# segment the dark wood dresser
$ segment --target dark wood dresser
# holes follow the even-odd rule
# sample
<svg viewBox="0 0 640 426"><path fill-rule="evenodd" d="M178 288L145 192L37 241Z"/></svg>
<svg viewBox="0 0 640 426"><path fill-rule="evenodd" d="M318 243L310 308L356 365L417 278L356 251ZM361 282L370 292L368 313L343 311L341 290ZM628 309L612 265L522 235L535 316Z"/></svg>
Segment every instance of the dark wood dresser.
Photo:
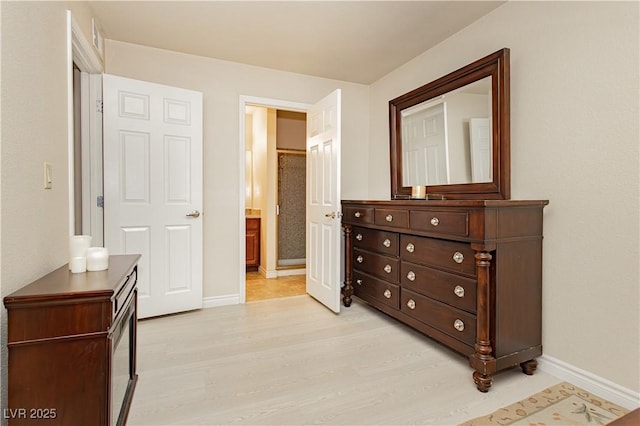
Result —
<svg viewBox="0 0 640 426"><path fill-rule="evenodd" d="M343 223L346 239L346 269L342 303L349 307L353 293L372 306L469 358L477 390L485 392L491 387L493 373L519 364L525 374L532 374L538 364L534 359L542 354L541 337L542 263L543 208L549 201L482 200L402 201L342 201Z"/></svg>
<svg viewBox="0 0 640 426"><path fill-rule="evenodd" d="M4 304L8 312L8 407L4 414L10 425L62 425L66 426L107 425L125 425L137 378L135 361L136 357L136 341L137 265L140 255L110 256L108 270L74 274L69 271L67 264L4 298Z"/></svg>

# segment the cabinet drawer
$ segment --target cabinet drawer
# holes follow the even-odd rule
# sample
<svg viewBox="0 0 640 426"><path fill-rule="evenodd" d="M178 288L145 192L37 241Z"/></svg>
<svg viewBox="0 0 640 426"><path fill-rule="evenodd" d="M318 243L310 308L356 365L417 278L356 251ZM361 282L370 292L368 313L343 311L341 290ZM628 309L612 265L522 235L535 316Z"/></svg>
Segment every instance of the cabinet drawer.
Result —
<svg viewBox="0 0 640 426"><path fill-rule="evenodd" d="M343 213L343 221L352 223L373 224L374 222L374 208L370 207L346 206L345 205Z"/></svg>
<svg viewBox="0 0 640 426"><path fill-rule="evenodd" d="M424 266L406 262L401 262L400 273L400 282L403 288L407 288L460 309L476 314L477 303L476 294L476 280L441 271Z"/></svg>
<svg viewBox="0 0 640 426"><path fill-rule="evenodd" d="M415 263L437 267L452 271L466 274L472 276L476 276L475 253L471 248L469 244L442 240L431 238L406 235L401 235L400 242L400 257L405 260Z"/></svg>
<svg viewBox="0 0 640 426"><path fill-rule="evenodd" d="M466 312L451 307L406 289L403 289L401 296L401 303L400 310L408 315L417 319L422 322L440 330L445 333L459 340L472 346L475 344L476 336L476 317Z"/></svg>
<svg viewBox="0 0 640 426"><path fill-rule="evenodd" d="M354 273L353 280L354 294L364 300L371 300L371 299L390 306L396 309L399 309L399 295L400 291L398 286L362 273L355 271Z"/></svg>
<svg viewBox="0 0 640 426"><path fill-rule="evenodd" d="M387 209L375 208L375 224L381 226L385 226L403 228L409 228L409 211L405 210L395 209Z"/></svg>
<svg viewBox="0 0 640 426"><path fill-rule="evenodd" d="M387 232L364 228L354 227L352 234L354 239L353 243L356 248L361 248L387 254L397 256L398 254L398 244L399 238L397 233Z"/></svg>
<svg viewBox="0 0 640 426"><path fill-rule="evenodd" d="M469 215L467 211L459 212L432 210L412 210L410 214L410 222L413 230L426 231L446 235L469 236Z"/></svg>
<svg viewBox="0 0 640 426"><path fill-rule="evenodd" d="M386 256L358 249L354 249L353 258L353 264L355 269L396 284L399 282L399 259Z"/></svg>

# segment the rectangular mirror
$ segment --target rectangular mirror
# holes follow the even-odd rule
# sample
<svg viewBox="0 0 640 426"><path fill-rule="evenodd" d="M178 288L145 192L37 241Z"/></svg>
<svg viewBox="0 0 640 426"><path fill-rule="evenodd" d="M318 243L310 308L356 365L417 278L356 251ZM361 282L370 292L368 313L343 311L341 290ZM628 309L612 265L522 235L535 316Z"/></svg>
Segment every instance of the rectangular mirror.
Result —
<svg viewBox="0 0 640 426"><path fill-rule="evenodd" d="M410 198L411 186L426 186L428 195L452 199L508 199L510 195L509 84L509 49L503 49L441 78L390 101L391 197L395 199Z"/></svg>

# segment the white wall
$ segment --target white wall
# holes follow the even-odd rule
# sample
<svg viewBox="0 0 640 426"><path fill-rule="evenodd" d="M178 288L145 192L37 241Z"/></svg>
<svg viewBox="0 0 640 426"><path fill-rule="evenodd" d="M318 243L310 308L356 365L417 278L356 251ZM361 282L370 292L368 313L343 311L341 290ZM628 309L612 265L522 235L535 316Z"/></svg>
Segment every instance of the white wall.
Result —
<svg viewBox="0 0 640 426"><path fill-rule="evenodd" d="M68 256L68 216L67 99L67 37L66 10L70 7L85 36L91 24L84 4L59 2L0 2L2 71L0 87L2 107L1 150L1 234L0 292L3 297L67 262ZM1 353L2 367L1 406L6 407L7 388L6 311L3 305L0 309L2 326ZM43 162L49 162L53 168L53 189L43 190Z"/></svg>
<svg viewBox="0 0 640 426"><path fill-rule="evenodd" d="M543 285L543 346L547 354L637 392L640 388L639 245L639 62L639 2L509 2L383 78L371 86L369 178L370 198L389 199L388 101L503 47L511 48L511 129L512 199L550 199L550 204L545 210Z"/></svg>
<svg viewBox="0 0 640 426"><path fill-rule="evenodd" d="M240 226L239 197L244 195L244 189L239 189L239 99L241 95L313 104L337 88L343 88L343 142L342 197L361 198L366 196L369 93L368 86L283 72L108 40L106 46L106 73L201 91L204 95L204 291L206 297L220 297L237 294L241 267L245 259L238 256L239 244L238 238Z"/></svg>

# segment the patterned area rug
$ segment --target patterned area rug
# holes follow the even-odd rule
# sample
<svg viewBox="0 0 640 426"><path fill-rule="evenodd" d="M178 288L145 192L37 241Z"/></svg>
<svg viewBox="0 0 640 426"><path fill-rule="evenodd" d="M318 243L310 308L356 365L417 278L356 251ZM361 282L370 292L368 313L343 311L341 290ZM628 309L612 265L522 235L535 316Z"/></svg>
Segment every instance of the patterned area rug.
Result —
<svg viewBox="0 0 640 426"><path fill-rule="evenodd" d="M629 412L629 410L597 397L582 389L568 383L564 382L533 395L524 400L500 409L489 415L483 417L479 417L464 423L458 426L506 425L549 426L555 425L559 426L576 425L604 425Z"/></svg>

